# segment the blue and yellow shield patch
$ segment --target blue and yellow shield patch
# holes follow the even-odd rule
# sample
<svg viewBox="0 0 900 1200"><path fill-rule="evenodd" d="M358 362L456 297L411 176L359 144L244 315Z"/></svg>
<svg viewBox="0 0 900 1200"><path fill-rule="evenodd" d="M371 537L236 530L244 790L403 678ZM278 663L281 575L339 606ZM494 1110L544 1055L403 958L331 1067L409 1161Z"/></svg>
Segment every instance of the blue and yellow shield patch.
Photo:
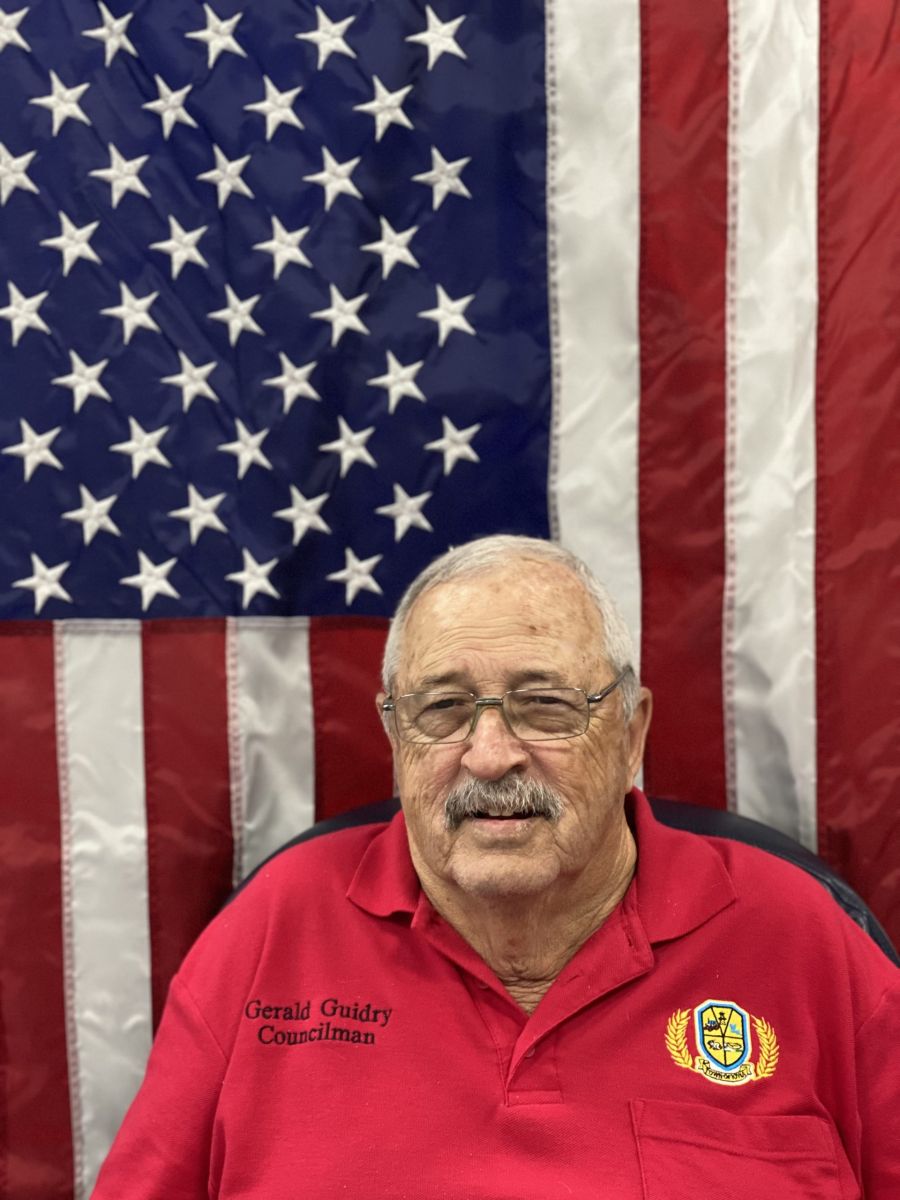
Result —
<svg viewBox="0 0 900 1200"><path fill-rule="evenodd" d="M708 1001L695 1009L695 1017L698 1048L714 1067L727 1072L737 1071L750 1055L749 1015L734 1002Z"/></svg>
<svg viewBox="0 0 900 1200"><path fill-rule="evenodd" d="M764 1019L750 1014L734 1001L709 999L696 1006L692 1014L690 1009L678 1009L669 1019L666 1030L666 1046L675 1064L699 1073L712 1082L723 1084L742 1084L772 1077L777 1066L780 1051L774 1028ZM697 1053L692 1056L688 1044L688 1027L693 1024ZM755 1034L759 1052L756 1062L751 1060L752 1049L751 1028Z"/></svg>

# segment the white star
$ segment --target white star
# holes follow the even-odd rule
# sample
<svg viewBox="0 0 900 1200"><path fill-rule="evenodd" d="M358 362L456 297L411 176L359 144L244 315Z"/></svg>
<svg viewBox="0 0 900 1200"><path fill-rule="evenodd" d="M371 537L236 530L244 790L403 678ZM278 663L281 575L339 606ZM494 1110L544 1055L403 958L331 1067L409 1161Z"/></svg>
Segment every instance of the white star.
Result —
<svg viewBox="0 0 900 1200"><path fill-rule="evenodd" d="M258 113L266 117L266 141L270 140L281 124L285 123L300 129L305 128L293 109L293 104L302 87L298 87L282 92L278 90L267 76L263 76L265 91L264 100L243 106L246 111Z"/></svg>
<svg viewBox="0 0 900 1200"><path fill-rule="evenodd" d="M293 484L290 488L292 504L290 507L276 511L273 515L281 519L291 522L293 530L293 544L297 545L309 529L330 533L331 529L319 514L321 507L329 497L328 492L308 500Z"/></svg>
<svg viewBox="0 0 900 1200"><path fill-rule="evenodd" d="M402 263L418 269L419 263L408 248L408 243L418 230L419 226L413 226L404 231L395 231L384 217L380 217L381 240L361 246L363 251L379 254L382 259L383 276L386 280L395 264Z"/></svg>
<svg viewBox="0 0 900 1200"><path fill-rule="evenodd" d="M391 351L387 351L387 370L385 374L366 381L370 386L381 387L388 391L389 401L389 412L393 414L401 398L406 396L425 402L426 398L415 382L416 375L421 368L424 360L405 366L401 364Z"/></svg>
<svg viewBox="0 0 900 1200"><path fill-rule="evenodd" d="M212 68L222 52L229 52L246 58L246 53L233 37L233 31L243 14L239 13L228 19L220 19L208 4L204 4L207 23L206 29L187 33L185 37L205 42L208 50L208 67Z"/></svg>
<svg viewBox="0 0 900 1200"><path fill-rule="evenodd" d="M331 346L337 345L344 332L352 330L366 334L370 332L360 318L356 315L359 309L368 298L368 294L362 294L353 298L344 298L338 289L333 285L329 285L331 303L328 308L311 313L313 318L329 321L332 325Z"/></svg>
<svg viewBox="0 0 900 1200"><path fill-rule="evenodd" d="M359 198L363 197L351 179L352 172L361 160L358 156L343 163L338 163L326 147L322 147L323 171L302 177L306 181L313 182L322 186L325 192L325 208L327 212L338 195L345 194Z"/></svg>
<svg viewBox="0 0 900 1200"><path fill-rule="evenodd" d="M83 31L83 36L94 38L103 41L105 45L105 66L109 67L118 51L122 48L137 58L137 52L128 37L125 30L135 13L129 13L121 17L117 18L112 15L104 3L100 0L99 6L103 23L101 27Z"/></svg>
<svg viewBox="0 0 900 1200"><path fill-rule="evenodd" d="M49 334L50 330L39 314L39 308L48 294L46 291L27 297L20 292L14 283L8 282L9 304L0 309L0 317L11 322L13 346L17 345L20 338L27 329L32 328Z"/></svg>
<svg viewBox="0 0 900 1200"><path fill-rule="evenodd" d="M24 419L20 419L21 442L3 449L2 453L23 459L24 478L27 483L39 466L45 465L62 470L62 465L50 448L62 427L56 427L39 435Z"/></svg>
<svg viewBox="0 0 900 1200"><path fill-rule="evenodd" d="M310 41L318 46L318 70L323 67L332 53L339 53L355 59L356 55L342 36L356 17L352 16L336 22L331 21L318 4L316 8L317 22L317 31L295 34L297 39Z"/></svg>
<svg viewBox="0 0 900 1200"><path fill-rule="evenodd" d="M191 84L177 90L171 90L159 75L154 76L159 95L157 100L142 104L143 108L159 116L162 123L164 138L168 139L176 122L192 127L197 128L197 123L186 111L183 103L186 96L191 90Z"/></svg>
<svg viewBox="0 0 900 1200"><path fill-rule="evenodd" d="M430 6L426 6L427 29L419 34L408 36L405 41L422 44L428 48L428 69L431 70L442 55L446 53L465 59L467 54L456 43L454 35L464 20L464 16L445 22L441 22Z"/></svg>
<svg viewBox="0 0 900 1200"><path fill-rule="evenodd" d="M242 332L248 331L263 335L263 330L251 315L253 309L261 297L261 293L243 300L237 297L230 285L226 285L226 307L208 314L209 318L220 321L228 325L230 345L234 346Z"/></svg>
<svg viewBox="0 0 900 1200"><path fill-rule="evenodd" d="M353 431L341 415L338 418L340 437L334 441L320 445L318 449L339 454L341 459L340 476L344 478L353 464L359 461L374 468L378 465L366 447L366 442L374 431L374 426L358 431Z"/></svg>
<svg viewBox="0 0 900 1200"><path fill-rule="evenodd" d="M309 376L318 363L314 361L297 367L283 352L278 352L282 371L281 375L263 381L264 385L281 389L283 393L284 413L289 412L295 400L300 396L320 401L320 396L308 381Z"/></svg>
<svg viewBox="0 0 900 1200"><path fill-rule="evenodd" d="M64 212L59 212L61 232L58 236L41 240L40 245L58 250L63 255L63 273L66 277L75 262L82 259L100 264L101 260L89 243L91 237L100 224L96 221L82 227L76 227Z"/></svg>
<svg viewBox="0 0 900 1200"><path fill-rule="evenodd" d="M456 428L447 417L443 417L443 437L426 444L425 449L441 452L444 456L444 474L448 476L458 460L480 462L479 457L469 443L479 431L481 427L480 423L461 430Z"/></svg>
<svg viewBox="0 0 900 1200"><path fill-rule="evenodd" d="M255 596L259 593L265 594L280 599L280 594L267 577L277 564L277 558L272 559L265 563L257 563L253 556L246 548L242 552L244 565L243 569L226 575L226 579L241 584L243 589L242 600L242 607L246 609Z"/></svg>
<svg viewBox="0 0 900 1200"><path fill-rule="evenodd" d="M308 232L309 226L292 231L286 230L277 216L272 216L272 236L270 240L254 244L253 248L270 254L273 258L274 278L278 279L282 270L290 263L296 263L303 266L312 267L311 262L300 248L300 243Z"/></svg>
<svg viewBox="0 0 900 1200"><path fill-rule="evenodd" d="M89 175L100 179L111 186L111 205L115 209L126 192L133 192L149 199L150 193L139 177L139 173L149 156L143 155L131 160L125 160L115 146L110 144L108 148L110 156L110 166L89 171Z"/></svg>
<svg viewBox="0 0 900 1200"><path fill-rule="evenodd" d="M70 562L64 562L51 567L43 563L38 555L31 553L32 573L30 577L14 581L13 587L31 590L34 594L36 614L39 614L46 601L54 597L72 604L72 598L59 581L64 572L68 569Z"/></svg>
<svg viewBox="0 0 900 1200"><path fill-rule="evenodd" d="M191 544L195 544L204 528L227 533L226 527L216 513L217 508L225 497L225 492L205 498L192 484L188 484L188 503L186 507L170 511L168 515L189 523Z"/></svg>
<svg viewBox="0 0 900 1200"><path fill-rule="evenodd" d="M120 579L121 584L141 590L141 607L144 612L158 595L166 596L177 599L180 595L168 581L167 577L178 560L174 557L160 564L154 564L143 551L138 551L139 565L138 574Z"/></svg>
<svg viewBox="0 0 900 1200"><path fill-rule="evenodd" d="M326 575L327 580L345 584L345 603L349 608L360 590L365 590L381 595L383 590L372 577L372 572L383 556L376 555L364 560L357 559L353 551L347 547L345 551L345 567L341 570Z"/></svg>
<svg viewBox="0 0 900 1200"><path fill-rule="evenodd" d="M25 7L14 13L7 13L0 11L0 53L7 45L12 44L30 52L30 47L18 31L18 26L29 10Z"/></svg>
<svg viewBox="0 0 900 1200"><path fill-rule="evenodd" d="M110 450L130 456L132 461L132 477L137 478L145 466L151 463L170 468L171 464L159 448L159 443L168 431L169 426L163 426L153 431L144 430L136 419L129 417L130 437L127 441L111 445Z"/></svg>
<svg viewBox="0 0 900 1200"><path fill-rule="evenodd" d="M77 102L90 84L78 85L70 89L65 87L55 72L51 70L50 74L52 91L47 96L30 99L29 103L44 107L51 111L53 119L52 132L54 137L68 118L76 119L86 124L92 124Z"/></svg>
<svg viewBox="0 0 900 1200"><path fill-rule="evenodd" d="M375 512L395 520L395 541L399 542L412 526L431 532L434 530L421 510L433 493L426 492L414 497L407 494L401 485L394 483L394 503L376 508Z"/></svg>
<svg viewBox="0 0 900 1200"><path fill-rule="evenodd" d="M474 297L474 293L453 301L440 285L436 285L436 308L418 313L419 317L431 320L439 325L439 345L443 346L450 333L455 330L474 335L475 331L464 315L466 308Z"/></svg>
<svg viewBox="0 0 900 1200"><path fill-rule="evenodd" d="M376 74L373 78L375 94L373 101L354 106L354 110L370 114L375 119L376 129L376 143L380 140L392 123L412 130L413 125L402 109L402 103L412 88L411 84L392 93L387 90Z"/></svg>
<svg viewBox="0 0 900 1200"><path fill-rule="evenodd" d="M39 190L27 174L27 168L37 152L32 151L18 157L12 156L3 143L0 143L0 205L4 205L11 194L17 188L38 194Z"/></svg>
<svg viewBox="0 0 900 1200"><path fill-rule="evenodd" d="M248 197L253 197L253 192L241 177L241 172L250 160L251 155L246 155L238 159L229 161L217 145L213 145L213 152L218 166L197 176L198 180L213 183L217 186L218 207L223 208L233 191Z"/></svg>
<svg viewBox="0 0 900 1200"><path fill-rule="evenodd" d="M272 471L272 465L261 449L261 444L270 431L265 428L252 435L241 420L237 418L236 423L237 438L233 442L219 445L218 450L234 455L237 460L238 478L242 479L251 466L255 464Z"/></svg>
<svg viewBox="0 0 900 1200"><path fill-rule="evenodd" d="M111 508L117 501L118 496L113 495L101 500L94 497L87 487L79 484L81 507L62 513L63 518L81 523L85 546L89 545L96 534L100 531L106 531L121 537L121 532L115 523L108 515Z"/></svg>
<svg viewBox="0 0 900 1200"><path fill-rule="evenodd" d="M412 177L413 181L433 188L433 209L437 210L448 194L452 193L467 198L471 198L471 194L459 177L460 173L471 160L469 156L451 163L444 159L439 150L433 145L431 149L432 163L432 170Z"/></svg>
<svg viewBox="0 0 900 1200"><path fill-rule="evenodd" d="M192 402L199 395L218 402L219 398L207 381L208 377L217 365L215 361L199 366L194 365L183 351L178 350L181 368L179 373L162 378L160 382L172 384L182 390L183 411L188 412Z"/></svg>
<svg viewBox="0 0 900 1200"><path fill-rule="evenodd" d="M93 365L86 364L75 351L70 351L71 373L52 379L52 383L72 390L74 403L74 412L78 412L89 397L94 396L111 402L111 397L100 381L100 377L110 360L104 359Z"/></svg>
<svg viewBox="0 0 900 1200"><path fill-rule="evenodd" d="M121 304L100 310L102 315L108 315L122 321L124 343L128 344L136 328L143 328L160 333L159 327L147 311L159 295L157 291L140 298L133 295L125 283L120 283Z"/></svg>
<svg viewBox="0 0 900 1200"><path fill-rule="evenodd" d="M172 279L176 279L184 265L189 262L197 264L207 269L209 264L197 248L197 243L207 230L208 226L203 226L191 231L184 230L175 217L169 215L170 237L166 240L150 244L150 248L158 250L171 256Z"/></svg>

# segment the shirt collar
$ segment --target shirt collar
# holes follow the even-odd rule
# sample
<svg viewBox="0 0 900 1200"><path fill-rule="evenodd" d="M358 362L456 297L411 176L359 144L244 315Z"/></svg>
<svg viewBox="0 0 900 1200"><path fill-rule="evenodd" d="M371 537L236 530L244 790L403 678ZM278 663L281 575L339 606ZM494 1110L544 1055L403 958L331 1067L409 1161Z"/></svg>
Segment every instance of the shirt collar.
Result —
<svg viewBox="0 0 900 1200"><path fill-rule="evenodd" d="M705 837L667 827L656 820L644 794L635 788L625 800L638 848L637 870L622 904L639 920L650 943L667 941L690 932L733 903L736 897L732 883L719 853ZM399 913L414 914L424 897L410 857L405 823L401 811L366 847L346 895L357 906L375 916L384 917Z"/></svg>
<svg viewBox="0 0 900 1200"><path fill-rule="evenodd" d="M709 839L704 836L666 826L655 818L649 802L641 791L635 788L626 800L638 849L637 868L625 900L633 905L649 941L655 943L670 940L688 933L734 903L736 895L732 882L721 856Z"/></svg>
<svg viewBox="0 0 900 1200"><path fill-rule="evenodd" d="M366 846L347 892L347 897L359 907L375 916L385 917L398 913L414 913L419 902L421 887L411 860L405 823L401 810Z"/></svg>

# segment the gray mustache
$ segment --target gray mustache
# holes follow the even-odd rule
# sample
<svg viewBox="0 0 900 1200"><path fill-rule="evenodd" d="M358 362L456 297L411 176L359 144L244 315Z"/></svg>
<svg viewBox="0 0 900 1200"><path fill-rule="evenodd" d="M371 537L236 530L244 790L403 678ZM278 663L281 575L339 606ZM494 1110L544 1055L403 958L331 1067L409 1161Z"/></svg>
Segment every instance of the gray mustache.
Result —
<svg viewBox="0 0 900 1200"><path fill-rule="evenodd" d="M445 827L451 831L459 827L464 819L477 814L501 817L520 815L539 815L554 823L561 818L564 806L561 797L553 790L542 783L517 776L508 776L495 781L470 779L449 793L445 801Z"/></svg>

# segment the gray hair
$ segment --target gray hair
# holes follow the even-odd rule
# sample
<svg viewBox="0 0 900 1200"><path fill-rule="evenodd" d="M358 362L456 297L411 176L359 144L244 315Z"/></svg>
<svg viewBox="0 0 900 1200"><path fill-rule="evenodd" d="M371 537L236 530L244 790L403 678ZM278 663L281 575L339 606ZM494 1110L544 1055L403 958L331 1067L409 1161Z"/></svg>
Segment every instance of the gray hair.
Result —
<svg viewBox="0 0 900 1200"><path fill-rule="evenodd" d="M406 622L413 605L425 592L445 582L478 574L508 564L512 559L531 560L556 564L568 570L580 581L600 616L604 633L603 652L613 672L629 671L621 686L625 716L628 720L637 708L640 686L634 663L634 649L630 632L611 594L579 557L555 543L536 538L514 535L495 535L481 538L451 549L430 563L411 583L402 597L391 622L384 652L382 676L384 691L390 692L399 665Z"/></svg>

